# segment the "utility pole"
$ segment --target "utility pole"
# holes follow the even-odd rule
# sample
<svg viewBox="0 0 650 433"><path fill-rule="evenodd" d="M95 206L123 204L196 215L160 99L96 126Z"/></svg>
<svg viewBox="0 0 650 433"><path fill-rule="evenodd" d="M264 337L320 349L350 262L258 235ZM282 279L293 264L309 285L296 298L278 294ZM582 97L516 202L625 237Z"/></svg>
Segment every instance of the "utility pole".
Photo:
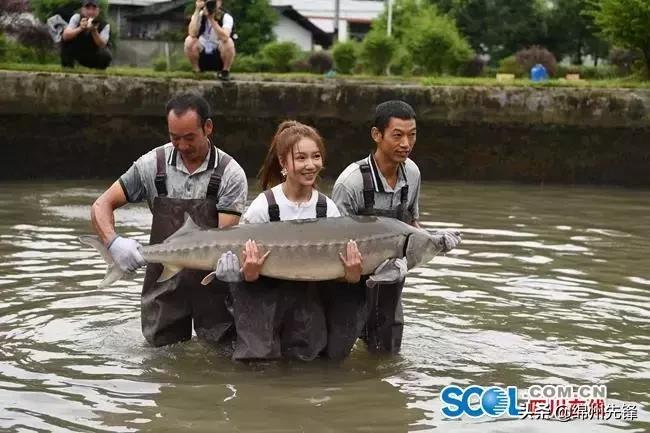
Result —
<svg viewBox="0 0 650 433"><path fill-rule="evenodd" d="M393 4L392 0L387 0L387 7L388 11L387 22L387 35L390 37L392 33L392 12Z"/></svg>
<svg viewBox="0 0 650 433"><path fill-rule="evenodd" d="M335 0L335 12L334 16L333 35L333 42L335 43L339 41L339 29L340 7L340 0Z"/></svg>

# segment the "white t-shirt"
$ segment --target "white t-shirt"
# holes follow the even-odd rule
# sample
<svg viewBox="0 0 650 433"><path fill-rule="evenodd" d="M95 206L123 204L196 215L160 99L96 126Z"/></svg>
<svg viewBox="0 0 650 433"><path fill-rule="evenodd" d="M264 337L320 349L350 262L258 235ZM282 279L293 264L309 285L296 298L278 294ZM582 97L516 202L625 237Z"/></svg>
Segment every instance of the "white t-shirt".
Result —
<svg viewBox="0 0 650 433"><path fill-rule="evenodd" d="M318 199L318 191L313 189L311 198L308 202L302 203L296 203L289 200L285 195L281 184L272 188L280 213L280 219L283 221L290 220L316 218L316 206ZM255 198L246 211L241 219L241 223L261 223L270 222L268 210L268 202L263 192L262 193ZM327 217L339 217L340 213L336 205L330 198L326 198L327 204Z"/></svg>
<svg viewBox="0 0 650 433"><path fill-rule="evenodd" d="M206 54L212 54L216 48L217 50L219 45L219 40L217 35L209 21L204 17L201 18L205 20L205 28L202 34L199 35L199 42ZM223 30L228 29L232 31L234 24L234 20L232 16L228 13L224 13L222 22L222 26Z"/></svg>

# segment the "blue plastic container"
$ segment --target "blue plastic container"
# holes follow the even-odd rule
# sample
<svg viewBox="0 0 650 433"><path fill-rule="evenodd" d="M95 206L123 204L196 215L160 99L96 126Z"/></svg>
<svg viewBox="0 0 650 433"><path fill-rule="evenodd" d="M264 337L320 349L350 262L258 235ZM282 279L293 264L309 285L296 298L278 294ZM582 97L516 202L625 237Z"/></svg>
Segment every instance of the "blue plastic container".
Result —
<svg viewBox="0 0 650 433"><path fill-rule="evenodd" d="M531 68L530 73L531 80L536 82L548 80L549 78L546 68L541 64L536 64Z"/></svg>

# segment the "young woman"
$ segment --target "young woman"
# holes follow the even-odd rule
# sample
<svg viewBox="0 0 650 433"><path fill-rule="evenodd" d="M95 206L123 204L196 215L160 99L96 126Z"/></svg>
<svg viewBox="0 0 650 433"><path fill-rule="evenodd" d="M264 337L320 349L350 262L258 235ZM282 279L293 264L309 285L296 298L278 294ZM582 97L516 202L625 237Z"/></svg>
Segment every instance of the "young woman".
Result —
<svg viewBox="0 0 650 433"><path fill-rule="evenodd" d="M242 253L241 271L243 282L231 285L232 304L237 334L234 359L264 359L291 358L303 360L312 360L322 352L336 358L345 357L353 345L360 327L355 319L345 318L348 329L352 325L345 342L331 340L338 333L337 325L329 322L341 322L337 319L328 320L328 313L332 305L332 293L360 280L362 258L354 240L348 243L345 255L341 254L341 261L345 271L345 281L316 283L289 281L260 276L260 272L267 257L272 251L261 254L254 240L248 240ZM334 202L316 189L316 182L325 162L325 149L322 138L314 128L296 121L284 121L277 129L260 172L261 186L264 191L251 204L242 218L242 223L260 223L310 218L335 217L341 216ZM356 313L362 304L360 300L354 299L353 304L354 316L364 317Z"/></svg>

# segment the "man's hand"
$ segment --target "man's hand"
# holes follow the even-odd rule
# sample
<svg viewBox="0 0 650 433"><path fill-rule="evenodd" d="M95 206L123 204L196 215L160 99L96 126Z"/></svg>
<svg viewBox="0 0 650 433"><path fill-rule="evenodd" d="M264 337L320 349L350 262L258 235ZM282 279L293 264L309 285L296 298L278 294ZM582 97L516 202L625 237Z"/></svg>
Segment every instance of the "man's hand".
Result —
<svg viewBox="0 0 650 433"><path fill-rule="evenodd" d="M86 31L89 27L88 22L88 18L84 18L86 17L82 18L81 18L79 26L82 30Z"/></svg>
<svg viewBox="0 0 650 433"><path fill-rule="evenodd" d="M242 274L238 257L232 251L228 251L222 254L217 263L215 273L215 277L220 280L226 282L237 282L242 281Z"/></svg>
<svg viewBox="0 0 650 433"><path fill-rule="evenodd" d="M108 250L115 263L121 269L126 272L133 272L146 265L146 262L141 254L142 248L141 244L132 239L124 238L120 236L116 236L111 242L108 247Z"/></svg>
<svg viewBox="0 0 650 433"><path fill-rule="evenodd" d="M204 7L205 5L205 1L203 0L196 0L195 5L195 11L197 12L201 11Z"/></svg>
<svg viewBox="0 0 650 433"><path fill-rule="evenodd" d="M404 280L408 271L406 256L403 258L399 258L387 259L378 266L366 282L366 287L373 288L378 284L392 284L400 282Z"/></svg>

